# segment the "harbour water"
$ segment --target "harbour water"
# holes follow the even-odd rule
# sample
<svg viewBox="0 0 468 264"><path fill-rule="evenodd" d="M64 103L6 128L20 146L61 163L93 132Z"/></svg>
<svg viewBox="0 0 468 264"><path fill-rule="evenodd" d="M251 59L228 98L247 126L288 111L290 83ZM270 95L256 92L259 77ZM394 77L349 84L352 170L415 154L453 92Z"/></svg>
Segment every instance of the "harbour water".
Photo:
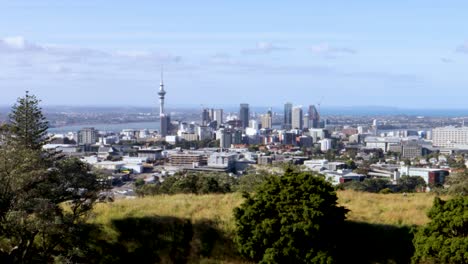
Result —
<svg viewBox="0 0 468 264"><path fill-rule="evenodd" d="M76 125L57 127L49 128L48 132L55 134L62 134L70 132L76 132L85 127L92 127L99 131L118 132L124 129L134 129L139 130L144 129L155 130L159 130L160 126L159 122L133 122L129 123L109 124L98 124L80 125Z"/></svg>

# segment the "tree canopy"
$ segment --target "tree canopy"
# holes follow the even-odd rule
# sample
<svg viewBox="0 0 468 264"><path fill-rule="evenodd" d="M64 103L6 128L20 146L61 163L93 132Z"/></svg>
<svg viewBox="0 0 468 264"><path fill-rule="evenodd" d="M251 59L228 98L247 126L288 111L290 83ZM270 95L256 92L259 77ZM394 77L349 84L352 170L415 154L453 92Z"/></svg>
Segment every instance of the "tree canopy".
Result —
<svg viewBox="0 0 468 264"><path fill-rule="evenodd" d="M26 148L34 150L41 150L42 146L47 143L47 136L48 122L44 116L40 107L39 106L40 100L26 92L25 96L18 99L16 104L12 107L12 111L9 117L9 126L11 134L10 140L15 143L19 144Z"/></svg>
<svg viewBox="0 0 468 264"><path fill-rule="evenodd" d="M346 209L337 205L337 197L333 187L320 176L315 174L295 171L289 168L282 177L268 177L263 185L261 185L253 195L245 194L246 201L234 212L237 227L236 236L236 242L241 254L257 262L264 263L330 263L334 261L338 231L345 220Z"/></svg>
<svg viewBox="0 0 468 264"><path fill-rule="evenodd" d="M431 218L431 222L419 230L413 241L415 248L415 253L413 257L413 263L468 263L468 196L460 196L445 202L436 196L433 206L427 215Z"/></svg>
<svg viewBox="0 0 468 264"><path fill-rule="evenodd" d="M107 186L90 167L77 159L67 159L54 153L45 152L42 148L47 142L47 122L44 118L38 105L39 100L27 93L25 97L18 99L18 104L13 107L10 122L7 129L2 130L5 140L0 147L0 263L13 263L51 262L58 257L64 257L73 262L84 260L86 247L80 240L80 233L86 226L85 217L97 199L100 191Z"/></svg>

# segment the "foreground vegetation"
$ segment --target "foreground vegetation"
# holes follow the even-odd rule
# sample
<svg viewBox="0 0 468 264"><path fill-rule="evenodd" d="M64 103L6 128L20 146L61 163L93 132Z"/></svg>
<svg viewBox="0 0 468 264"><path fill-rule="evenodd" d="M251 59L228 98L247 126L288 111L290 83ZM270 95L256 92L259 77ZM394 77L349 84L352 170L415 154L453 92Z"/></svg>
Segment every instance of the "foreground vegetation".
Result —
<svg viewBox="0 0 468 264"><path fill-rule="evenodd" d="M227 232L234 231L233 209L241 204L243 199L241 193L231 193L227 194L210 194L204 195L186 194L166 195L146 196L142 198L119 200L112 203L99 203L94 210L93 223L106 223L113 219L129 217L139 217L157 215L185 218L195 221L203 219L217 219L220 228ZM419 226L427 223L429 219L426 214L432 205L435 195L430 193L415 193L406 195L398 194L379 194L344 190L338 192L338 204L351 210L347 215L347 220L377 224Z"/></svg>
<svg viewBox="0 0 468 264"><path fill-rule="evenodd" d="M112 203L102 203L97 205L92 216L91 222L103 226L104 234L103 238L111 242L116 242L125 230L120 229L114 224L131 219L151 219L155 221L161 219L176 221L187 220L193 225L194 233L187 250L191 251L190 262L194 263L204 260L217 261L225 263L242 263L246 262L238 255L233 241L235 228L233 210L243 202L242 194L236 193L228 194L211 194L203 195L185 194L146 196L146 197L128 200L118 200ZM376 251L371 254L370 250L366 250L377 262L386 263L393 258L404 259L408 263L412 253L412 227L420 226L429 222L426 212L430 209L435 195L426 193L415 193L406 195L398 194L378 194L345 190L346 191L338 191L338 204L351 210L347 215L347 223L353 226L353 230L361 230L352 239L360 243L357 247L371 246ZM389 243L396 243L393 250L388 250ZM145 227L137 224L134 228L141 231ZM403 249L402 256L396 256L398 249ZM343 233L344 242L354 242L349 241ZM128 225L129 231L135 232ZM359 253L365 249L358 249Z"/></svg>
<svg viewBox="0 0 468 264"><path fill-rule="evenodd" d="M49 140L46 135L47 125L35 97L27 94L14 107L8 124L0 127L0 263L244 263L248 260L264 263L416 263L468 263L468 198L466 192L467 172L451 178L449 193L454 196L445 201L428 194L406 193L415 191L419 184L417 179L410 177L400 182L397 191L405 190L404 194L393 194L384 181L368 180L358 184L351 184L352 190L340 191L337 196L335 189L317 173L302 172L294 167L287 167L282 175L254 172L237 179L224 175L196 174L181 174L152 185L139 181L137 192L143 198L96 204L102 193L109 188L107 180L77 159L67 158L55 151L47 151L42 148ZM430 207L429 220L424 214ZM348 218L345 222L345 214L350 210Z"/></svg>

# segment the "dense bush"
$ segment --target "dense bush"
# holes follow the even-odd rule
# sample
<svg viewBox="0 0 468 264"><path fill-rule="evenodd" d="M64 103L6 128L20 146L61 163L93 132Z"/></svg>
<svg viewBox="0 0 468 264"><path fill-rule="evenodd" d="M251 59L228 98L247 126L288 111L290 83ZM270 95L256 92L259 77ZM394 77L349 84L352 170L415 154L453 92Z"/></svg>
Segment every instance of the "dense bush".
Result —
<svg viewBox="0 0 468 264"><path fill-rule="evenodd" d="M330 263L334 261L336 250L336 243L339 231L344 221L347 209L337 206L337 197L333 187L321 177L310 173L298 172L287 169L283 177L269 177L263 185L252 195L245 194L246 201L234 212L236 223L236 242L241 254L257 262L264 263Z"/></svg>
<svg viewBox="0 0 468 264"><path fill-rule="evenodd" d="M414 192L421 188L426 187L426 184L423 178L418 176L402 176L397 182L396 190L400 192Z"/></svg>
<svg viewBox="0 0 468 264"><path fill-rule="evenodd" d="M359 191L377 193L382 192L386 193L393 192L414 192L421 188L426 186L424 179L418 176L402 176L398 181L396 185L392 184L389 179L373 178L368 178L361 182L357 181L352 181L341 184L338 188L342 189Z"/></svg>
<svg viewBox="0 0 468 264"><path fill-rule="evenodd" d="M237 185L235 186L235 190L241 192L246 192L251 193L253 192L260 186L270 177L274 177L276 176L265 171L253 171L241 176L238 181Z"/></svg>
<svg viewBox="0 0 468 264"><path fill-rule="evenodd" d="M463 171L465 172L454 173L447 177L447 183L448 187L447 191L449 194L456 195L464 195L464 196L468 195L468 171Z"/></svg>
<svg viewBox="0 0 468 264"><path fill-rule="evenodd" d="M413 263L468 263L468 197L461 197L461 196L448 201L444 201L439 198L435 198L433 206L427 215L432 219L430 223L420 229L416 235L413 241L415 248L415 253L413 257Z"/></svg>
<svg viewBox="0 0 468 264"><path fill-rule="evenodd" d="M233 191L233 187L237 185L237 178L224 174L214 174L192 173L185 174L180 174L168 177L163 181L155 184L146 184L142 185L139 183L137 187L137 194L141 196L148 195L167 194L190 193L197 194L220 193L228 193Z"/></svg>
<svg viewBox="0 0 468 264"><path fill-rule="evenodd" d="M341 185L340 187L344 189L348 189L358 191L370 192L377 193L384 189L389 188L387 187L391 184L389 180L385 179L375 178L368 178L361 182L357 181L353 181L347 182Z"/></svg>

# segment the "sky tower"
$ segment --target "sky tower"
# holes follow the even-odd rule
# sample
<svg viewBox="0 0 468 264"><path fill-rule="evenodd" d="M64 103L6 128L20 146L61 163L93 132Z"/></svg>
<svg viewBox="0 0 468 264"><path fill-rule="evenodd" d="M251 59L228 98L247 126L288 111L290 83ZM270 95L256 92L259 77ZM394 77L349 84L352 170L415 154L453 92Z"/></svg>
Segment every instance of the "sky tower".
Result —
<svg viewBox="0 0 468 264"><path fill-rule="evenodd" d="M160 117L164 116L165 115L164 108L164 102L166 91L164 90L163 75L163 71L161 68L161 76L159 92L158 92L160 103Z"/></svg>
<svg viewBox="0 0 468 264"><path fill-rule="evenodd" d="M164 90L163 75L163 69L161 69L161 76L159 92L158 92L160 103L160 133L162 137L164 137L168 134L168 130L170 122L170 117L165 114L164 107L164 103L166 91Z"/></svg>

